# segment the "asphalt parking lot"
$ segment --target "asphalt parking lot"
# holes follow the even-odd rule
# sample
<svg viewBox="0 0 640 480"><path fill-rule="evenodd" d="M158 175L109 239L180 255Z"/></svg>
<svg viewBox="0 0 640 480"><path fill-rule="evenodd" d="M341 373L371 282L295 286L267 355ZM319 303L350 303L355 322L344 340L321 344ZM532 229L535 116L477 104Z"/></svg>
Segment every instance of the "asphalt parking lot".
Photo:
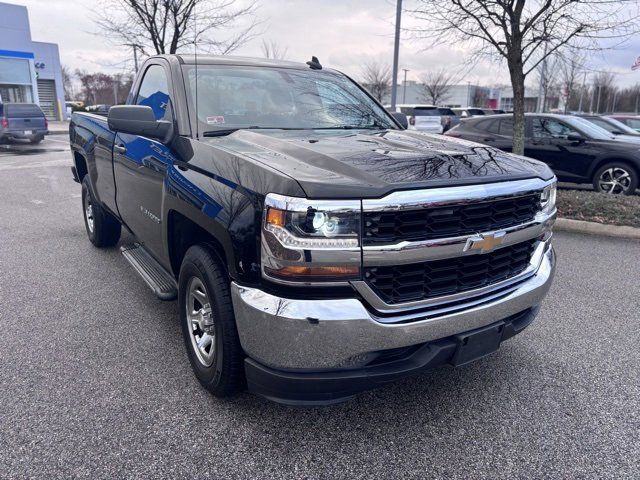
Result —
<svg viewBox="0 0 640 480"><path fill-rule="evenodd" d="M158 301L117 250L97 251L86 238L80 207L80 187L71 180L69 150L64 136L56 136L38 145L0 146L0 477L64 478L86 476L97 478L134 477L261 478L585 478L638 478L640 460L640 242L556 233L559 264L555 283L538 319L526 332L504 344L499 352L469 366L457 369L446 367L359 396L354 401L324 409L298 409L279 406L245 393L228 401L215 399L201 389L191 373L179 330L177 304Z"/></svg>

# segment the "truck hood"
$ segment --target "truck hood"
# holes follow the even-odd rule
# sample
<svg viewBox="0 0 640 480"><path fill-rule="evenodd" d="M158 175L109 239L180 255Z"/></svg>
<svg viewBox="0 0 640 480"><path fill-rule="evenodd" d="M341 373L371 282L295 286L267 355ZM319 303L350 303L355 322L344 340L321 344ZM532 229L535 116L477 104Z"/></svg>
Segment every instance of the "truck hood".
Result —
<svg viewBox="0 0 640 480"><path fill-rule="evenodd" d="M380 197L394 190L483 183L538 177L544 179L552 178L553 174L547 166L540 162L500 151L491 147L448 137L408 131L390 130L348 130L342 131L328 130L268 130L264 131L240 130L230 135L203 139L208 144L232 154L246 156L274 168L296 180L309 198L363 198Z"/></svg>

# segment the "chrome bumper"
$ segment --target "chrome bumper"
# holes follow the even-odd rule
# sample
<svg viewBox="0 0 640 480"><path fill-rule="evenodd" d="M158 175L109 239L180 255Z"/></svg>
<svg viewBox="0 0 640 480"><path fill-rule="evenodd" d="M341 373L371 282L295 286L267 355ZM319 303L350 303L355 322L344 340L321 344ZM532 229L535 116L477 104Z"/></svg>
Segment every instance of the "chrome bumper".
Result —
<svg viewBox="0 0 640 480"><path fill-rule="evenodd" d="M500 297L493 295L481 304L477 299L447 313L428 311L421 313L413 311L408 321L406 312L398 312L398 324L390 317L379 318L369 311L359 299L299 300L280 298L257 289L232 283L232 296L238 331L243 349L252 358L268 367L291 370L314 370L355 367L371 352L419 344L485 326L540 304L551 284L555 269L555 257L550 244L542 256L539 267L535 273Z"/></svg>

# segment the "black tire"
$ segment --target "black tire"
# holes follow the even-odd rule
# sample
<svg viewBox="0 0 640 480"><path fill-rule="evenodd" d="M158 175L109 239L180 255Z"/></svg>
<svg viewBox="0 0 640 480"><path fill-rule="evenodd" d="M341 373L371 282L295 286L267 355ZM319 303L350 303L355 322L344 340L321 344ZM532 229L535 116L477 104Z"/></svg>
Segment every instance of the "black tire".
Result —
<svg viewBox="0 0 640 480"><path fill-rule="evenodd" d="M118 243L121 233L121 225L117 219L110 213L100 206L95 200L91 192L89 180L89 176L85 175L82 181L82 196L83 215L87 234L93 245L99 248L110 247ZM88 205L90 207L93 223L90 225L90 215L87 210Z"/></svg>
<svg viewBox="0 0 640 480"><path fill-rule="evenodd" d="M186 349L194 373L201 385L217 397L228 397L242 390L245 386L244 369L244 354L238 336L231 298L229 280L215 253L207 245L197 245L190 248L186 253L180 269L179 280L179 291L180 321ZM195 311L191 294L192 284L204 285L208 303L201 305L204 310L208 304L213 321L213 334L209 351L196 352L199 331L201 341L206 331L193 324L187 311ZM209 355L210 364L203 360L203 355Z"/></svg>
<svg viewBox="0 0 640 480"><path fill-rule="evenodd" d="M43 137L36 137L31 139L30 138L30 143L33 144L39 144L43 139Z"/></svg>
<svg viewBox="0 0 640 480"><path fill-rule="evenodd" d="M610 193L608 186L601 183L611 180L611 175L622 180L618 183L613 185L614 191L611 193L618 194L632 195L638 186L638 171L630 165L624 162L618 162L614 161L606 164L597 169L593 177L593 186L596 191L606 193Z"/></svg>

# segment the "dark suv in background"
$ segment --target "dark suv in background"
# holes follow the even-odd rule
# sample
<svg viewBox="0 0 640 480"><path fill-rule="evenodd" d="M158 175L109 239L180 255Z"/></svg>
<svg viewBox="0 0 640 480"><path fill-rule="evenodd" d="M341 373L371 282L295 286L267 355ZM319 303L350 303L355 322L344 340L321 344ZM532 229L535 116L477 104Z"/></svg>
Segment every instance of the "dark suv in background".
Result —
<svg viewBox="0 0 640 480"><path fill-rule="evenodd" d="M549 114L527 114L525 132L525 156L543 161L549 165L561 181L580 183L592 183L597 191L615 194L632 194L637 187L640 168L640 143L618 140L614 135L584 119L570 116ZM513 115L507 114L463 119L459 125L446 133L446 135L489 145L504 151L511 151L513 146Z"/></svg>
<svg viewBox="0 0 640 480"><path fill-rule="evenodd" d="M39 106L35 104L23 103L6 103L0 105L0 141L14 140L21 139L28 140L32 143L39 143L49 133L47 120L43 112Z"/></svg>

